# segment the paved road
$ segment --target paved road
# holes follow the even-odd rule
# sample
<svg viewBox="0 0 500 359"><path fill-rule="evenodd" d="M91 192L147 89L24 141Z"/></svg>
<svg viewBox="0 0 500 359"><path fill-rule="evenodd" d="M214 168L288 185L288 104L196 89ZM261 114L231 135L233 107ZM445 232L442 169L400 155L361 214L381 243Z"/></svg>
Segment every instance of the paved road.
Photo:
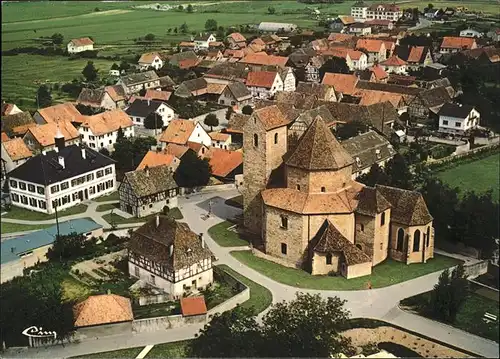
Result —
<svg viewBox="0 0 500 359"><path fill-rule="evenodd" d="M232 257L229 253L231 249L220 247L214 242L206 232L208 228L224 219L229 218L241 213L239 209L224 205L224 200L238 195L237 189L218 193L201 194L179 199L179 206L183 213L185 219L193 231L205 234L206 243L218 259L218 264L226 264L241 274L268 288L273 293L273 303L284 300L292 300L297 292L319 293L323 297L337 296L343 299L347 300L346 307L351 313L353 317L365 317L384 320L450 344L479 354L486 357L498 357L499 347L497 343L427 319L401 311L398 307L399 300L430 290L436 282L440 273L434 273L389 287L369 290L351 291L325 291L300 289L276 282L244 265ZM69 344L64 347L58 346L45 349L33 349L16 352L9 352L5 357L65 357L159 343L191 338L198 332L200 325L155 332L113 336L99 339L89 339L79 344ZM208 200L212 199L212 216L206 220L202 219L208 210ZM258 316L260 320L265 311Z"/></svg>

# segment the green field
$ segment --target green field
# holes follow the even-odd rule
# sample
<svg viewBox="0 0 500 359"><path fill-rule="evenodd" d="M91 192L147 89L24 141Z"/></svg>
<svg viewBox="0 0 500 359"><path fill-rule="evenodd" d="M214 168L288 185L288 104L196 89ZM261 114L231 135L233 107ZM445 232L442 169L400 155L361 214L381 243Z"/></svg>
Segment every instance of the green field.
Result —
<svg viewBox="0 0 500 359"><path fill-rule="evenodd" d="M286 267L264 259L255 256L249 251L232 251L231 255L244 264L266 276L278 282L295 287L322 290L358 290L367 289L369 284L374 288L380 288L396 284L457 265L462 262L453 258L437 255L432 259L428 260L426 264L418 263L409 265L389 259L373 268L371 276L367 276L349 279L339 276L314 276L305 271L298 269Z"/></svg>
<svg viewBox="0 0 500 359"><path fill-rule="evenodd" d="M450 7L455 8L459 6L467 7L469 11L474 11L478 12L481 11L484 13L494 14L499 15L499 6L497 1L493 0L479 0L457 1L443 1L437 0L435 1L395 1L403 8L413 8L418 7L421 11L428 6L429 3L432 3L436 9Z"/></svg>
<svg viewBox="0 0 500 359"><path fill-rule="evenodd" d="M500 181L499 177L500 169L500 154L497 153L482 159L467 163L457 165L457 166L437 173L437 177L452 187L459 187L462 193L466 191L474 191L480 193L489 190L493 190L493 196L495 200L499 200Z"/></svg>
<svg viewBox="0 0 500 359"><path fill-rule="evenodd" d="M9 223L2 221L1 224L1 234L20 232L36 230L43 229L53 226L52 224L44 225L30 225L13 223Z"/></svg>
<svg viewBox="0 0 500 359"><path fill-rule="evenodd" d="M38 221L55 219L55 213L49 214L38 212L32 211L18 207L12 206L10 210L6 212L3 218ZM87 206L83 204L78 205L74 206L67 209L58 211L58 216L60 220L64 220L63 217L67 216L74 215L86 212Z"/></svg>

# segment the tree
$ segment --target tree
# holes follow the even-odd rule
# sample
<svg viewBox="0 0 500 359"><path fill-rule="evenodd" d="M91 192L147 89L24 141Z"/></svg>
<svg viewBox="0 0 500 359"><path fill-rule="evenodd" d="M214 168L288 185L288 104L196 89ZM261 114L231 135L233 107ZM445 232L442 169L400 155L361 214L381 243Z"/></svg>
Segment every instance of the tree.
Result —
<svg viewBox="0 0 500 359"><path fill-rule="evenodd" d="M143 38L147 41L153 41L155 39L155 35L151 33L149 33Z"/></svg>
<svg viewBox="0 0 500 359"><path fill-rule="evenodd" d="M59 33L55 33L51 36L52 42L55 45L61 45L63 43L63 39L64 39L63 35Z"/></svg>
<svg viewBox="0 0 500 359"><path fill-rule="evenodd" d="M242 114L249 115L251 115L253 112L253 108L249 105L245 105L242 109Z"/></svg>
<svg viewBox="0 0 500 359"><path fill-rule="evenodd" d="M100 149L99 152L100 153L108 157L110 157L111 156L109 150L106 148L104 147Z"/></svg>
<svg viewBox="0 0 500 359"><path fill-rule="evenodd" d="M208 31L216 31L218 27L217 22L216 20L212 19L207 19L205 25L205 29Z"/></svg>
<svg viewBox="0 0 500 359"><path fill-rule="evenodd" d="M339 73L348 74L349 72L349 67L348 67L345 59L343 58L337 57L333 56L335 57L330 58L327 60L325 62L319 69L320 76L321 80L323 78L325 73L327 72L332 73Z"/></svg>
<svg viewBox="0 0 500 359"><path fill-rule="evenodd" d="M119 127L117 133L117 141L121 141L122 140L125 138L123 130L121 127Z"/></svg>
<svg viewBox="0 0 500 359"><path fill-rule="evenodd" d="M274 7L270 6L269 8L268 6L268 13L271 15L275 14L276 10Z"/></svg>
<svg viewBox="0 0 500 359"><path fill-rule="evenodd" d="M169 28L167 31L168 35L169 34L172 32L172 28Z"/></svg>
<svg viewBox="0 0 500 359"><path fill-rule="evenodd" d="M192 13L193 11L193 7L190 3L187 7L187 11L188 13Z"/></svg>
<svg viewBox="0 0 500 359"><path fill-rule="evenodd" d="M94 12L99 12L100 10L97 6L95 9L94 7Z"/></svg>
<svg viewBox="0 0 500 359"><path fill-rule="evenodd" d="M121 171L127 171L134 170L152 146L156 146L158 141L153 137L140 137L132 138L124 137L122 129L119 129L117 136L117 140L114 146L114 150L112 157L116 162L116 168Z"/></svg>
<svg viewBox="0 0 500 359"><path fill-rule="evenodd" d="M122 60L120 63L119 67L120 71L128 71L126 70L130 69L130 64L126 61Z"/></svg>
<svg viewBox="0 0 500 359"><path fill-rule="evenodd" d="M120 68L120 66L118 64L114 63L113 63L111 67L111 70L119 70Z"/></svg>
<svg viewBox="0 0 500 359"><path fill-rule="evenodd" d="M339 126L333 134L340 140L344 140L358 135L367 131L369 127L365 123L360 120L354 120L354 121L343 124Z"/></svg>
<svg viewBox="0 0 500 359"><path fill-rule="evenodd" d="M61 261L79 257L80 256L85 254L86 250L86 237L83 235L79 235L75 232L67 235L63 235L57 236L52 247L48 249L46 256L51 261Z"/></svg>
<svg viewBox="0 0 500 359"><path fill-rule="evenodd" d="M468 292L468 282L463 265L461 264L454 268L450 276L449 270L447 269L442 272L431 294L430 305L430 309L432 314L435 318L452 324L455 320L458 312L467 298Z"/></svg>
<svg viewBox="0 0 500 359"><path fill-rule="evenodd" d="M429 9L433 9L434 7L435 6L431 3L429 3L427 8Z"/></svg>
<svg viewBox="0 0 500 359"><path fill-rule="evenodd" d="M144 127L147 129L161 129L163 126L163 121L161 117L155 112L153 112L147 116L144 121Z"/></svg>
<svg viewBox="0 0 500 359"><path fill-rule="evenodd" d="M175 175L175 180L180 187L185 187L189 188L194 187L206 186L209 182L211 169L208 160L199 158L197 154L193 150L189 150L183 155L182 160L177 169Z"/></svg>
<svg viewBox="0 0 500 359"><path fill-rule="evenodd" d="M86 66L85 67L82 71L82 73L86 80L91 82L96 80L98 77L98 69L95 68L93 61L88 61Z"/></svg>
<svg viewBox="0 0 500 359"><path fill-rule="evenodd" d="M189 29L187 24L186 23L185 21L180 27L181 34L182 33L184 34L188 32L188 28Z"/></svg>
<svg viewBox="0 0 500 359"><path fill-rule="evenodd" d="M391 186L403 189L412 189L411 181L412 177L409 167L405 159L400 154L396 154L391 160L389 160L386 166L386 172L390 179L390 186Z"/></svg>
<svg viewBox="0 0 500 359"><path fill-rule="evenodd" d="M36 100L37 106L38 108L42 108L50 106L52 103L52 97L49 89L47 85L42 85L38 88L37 92L37 96Z"/></svg>
<svg viewBox="0 0 500 359"><path fill-rule="evenodd" d="M226 120L229 121L233 113L235 112L232 107L229 107L226 112L225 117Z"/></svg>
<svg viewBox="0 0 500 359"><path fill-rule="evenodd" d="M178 33L178 29L176 26L174 29L174 33Z"/></svg>
<svg viewBox="0 0 500 359"><path fill-rule="evenodd" d="M389 178L383 169L375 162L371 167L369 172L358 177L357 181L372 187L376 184L385 185L389 185Z"/></svg>
<svg viewBox="0 0 500 359"><path fill-rule="evenodd" d="M207 115L204 120L204 124L211 127L211 131L213 131L213 126L217 126L219 125L219 121L216 115L212 113L211 113Z"/></svg>
<svg viewBox="0 0 500 359"><path fill-rule="evenodd" d="M179 5L178 8L178 10L182 11L184 9L183 5Z"/></svg>

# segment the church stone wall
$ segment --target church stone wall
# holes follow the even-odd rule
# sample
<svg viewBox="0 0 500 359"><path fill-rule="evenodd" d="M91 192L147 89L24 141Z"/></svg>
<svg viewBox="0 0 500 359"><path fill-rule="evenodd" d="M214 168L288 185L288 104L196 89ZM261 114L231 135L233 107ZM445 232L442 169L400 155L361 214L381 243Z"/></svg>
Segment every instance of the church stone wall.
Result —
<svg viewBox="0 0 500 359"><path fill-rule="evenodd" d="M360 246L362 251L372 258L373 258L373 254L375 234L375 218L370 216L363 215L356 213L355 216L356 223L355 225L356 229L355 236L355 243L359 248Z"/></svg>

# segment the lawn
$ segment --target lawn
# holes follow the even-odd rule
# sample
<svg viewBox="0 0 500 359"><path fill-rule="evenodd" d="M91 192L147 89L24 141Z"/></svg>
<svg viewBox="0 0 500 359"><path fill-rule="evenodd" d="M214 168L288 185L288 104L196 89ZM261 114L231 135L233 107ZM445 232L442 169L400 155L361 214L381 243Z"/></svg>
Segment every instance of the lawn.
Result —
<svg viewBox="0 0 500 359"><path fill-rule="evenodd" d="M235 271L226 265L219 265L216 266L222 269L246 285L250 290L250 299L243 303L241 306L245 308L251 308L253 307L256 314L260 313L272 304L272 295L270 291L266 288L252 281L251 280Z"/></svg>
<svg viewBox="0 0 500 359"><path fill-rule="evenodd" d="M110 213L102 216L102 218L106 221L111 224L113 223L117 225L121 224L140 223L146 222L152 218L153 218L158 214L153 214L145 217L137 218L136 217L128 218L123 217L115 213ZM181 212L178 208L172 208L169 212L168 216L174 219L179 220L184 218Z"/></svg>
<svg viewBox="0 0 500 359"><path fill-rule="evenodd" d="M13 219L38 221L55 219L55 214L49 214L38 212L32 211L18 207L12 206L10 210L2 217L7 218ZM80 204L62 211L58 211L59 220L64 220L63 217L73 215L84 213L87 209L87 206L83 204Z"/></svg>
<svg viewBox="0 0 500 359"><path fill-rule="evenodd" d="M68 274L66 278L62 281L63 293L63 299L66 301L73 301L77 302L85 299L92 294L92 290L87 286L74 278Z"/></svg>
<svg viewBox="0 0 500 359"><path fill-rule="evenodd" d="M190 342L188 339L183 341L173 342L169 343L165 343L154 346L151 350L146 356L146 358L180 358L187 357L187 351L186 353L187 346Z"/></svg>
<svg viewBox="0 0 500 359"><path fill-rule="evenodd" d="M220 223L209 228L208 233L214 241L218 244L223 247L248 246L249 243L239 237L238 233L228 230L228 228L234 225L233 223L226 221Z"/></svg>
<svg viewBox="0 0 500 359"><path fill-rule="evenodd" d="M96 207L96 211L99 212L104 212L110 210L116 209L120 207L119 203L115 203L113 204L105 204L99 205Z"/></svg>
<svg viewBox="0 0 500 359"><path fill-rule="evenodd" d="M458 6L463 6L467 7L471 11L481 11L485 13L498 14L498 3L494 0L483 0L455 1L443 1L439 0L433 1L421 1L395 1L403 8L413 8L418 7L421 11L428 6L429 3L432 3L436 9L450 7L456 8Z"/></svg>
<svg viewBox="0 0 500 359"><path fill-rule="evenodd" d="M36 230L43 229L53 226L53 224L29 225L23 224L9 223L2 221L1 224L1 233L3 234L20 232Z"/></svg>
<svg viewBox="0 0 500 359"><path fill-rule="evenodd" d="M302 288L325 290L356 290L367 289L369 282L373 288L379 288L388 286L399 283L454 266L461 262L453 258L438 255L424 264L418 263L409 265L389 259L373 268L372 275L368 276L350 279L346 279L340 276L335 277L331 276L314 276L302 270L298 269L285 267L270 261L255 256L249 251L234 251L230 254L244 264L278 282L292 286Z"/></svg>
<svg viewBox="0 0 500 359"><path fill-rule="evenodd" d="M498 321L494 323L485 323L482 318L486 312L494 315L499 316L499 311L498 302L484 297L475 293L470 293L467 299L459 311L455 321L452 325L455 327L479 336L498 342L499 334L499 326ZM418 314L435 320L428 312L428 304L431 296L431 292L427 292L402 300L401 304L412 310L416 311ZM419 303L418 306L414 304Z"/></svg>
<svg viewBox="0 0 500 359"><path fill-rule="evenodd" d="M118 358L123 359L135 359L144 347L137 347L135 348L131 348L104 352L79 356L71 357L69 359L114 359Z"/></svg>
<svg viewBox="0 0 500 359"><path fill-rule="evenodd" d="M471 162L457 165L456 167L451 168L441 171L436 174L441 180L453 187L459 187L462 192L463 193L468 190L480 193L489 190L493 190L493 198L498 201L499 197L500 179L499 180L500 166L500 154L497 153L490 156Z"/></svg>
<svg viewBox="0 0 500 359"><path fill-rule="evenodd" d="M119 201L120 197L119 198L119 193L117 190L109 195L105 196L97 197L97 198L93 200L97 202L116 201Z"/></svg>

